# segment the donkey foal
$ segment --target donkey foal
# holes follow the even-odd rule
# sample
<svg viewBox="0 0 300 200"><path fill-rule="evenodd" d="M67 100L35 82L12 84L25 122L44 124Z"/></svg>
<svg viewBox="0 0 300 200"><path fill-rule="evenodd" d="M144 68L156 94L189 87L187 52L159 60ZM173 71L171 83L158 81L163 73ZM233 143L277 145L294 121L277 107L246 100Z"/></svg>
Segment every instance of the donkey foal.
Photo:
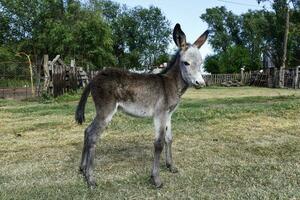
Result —
<svg viewBox="0 0 300 200"><path fill-rule="evenodd" d="M85 120L84 115L84 108L90 92L95 104L96 112L96 116L93 121L86 129L84 135L84 142L80 169L90 187L94 187L96 184L93 174L93 165L97 140L116 112L117 110L121 110L128 114L139 117L153 117L155 128L154 153L154 159L151 174L151 180L156 187L161 187L162 185L159 174L160 156L165 144L166 164L167 168L172 172L177 172L172 159L172 153L171 148L172 142L171 121L171 117L177 106L182 95L189 86L203 87L205 84L200 72L200 67L202 60L199 49L207 39L208 31L206 31L192 44L186 43L186 37L179 24L176 24L173 31L173 39L179 49L164 71L159 74L138 74L116 69L107 69L99 72L96 76L87 86L84 90L77 108L75 116L76 121L80 124Z"/></svg>

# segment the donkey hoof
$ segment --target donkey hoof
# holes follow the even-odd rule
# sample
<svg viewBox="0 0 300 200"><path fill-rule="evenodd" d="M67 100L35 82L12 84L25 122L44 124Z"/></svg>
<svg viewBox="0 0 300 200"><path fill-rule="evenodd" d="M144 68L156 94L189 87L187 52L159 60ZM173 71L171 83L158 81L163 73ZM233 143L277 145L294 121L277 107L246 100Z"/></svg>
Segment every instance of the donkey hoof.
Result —
<svg viewBox="0 0 300 200"><path fill-rule="evenodd" d="M155 177L151 176L151 181L153 185L157 188L162 188L163 187L163 183L161 181L159 177Z"/></svg>
<svg viewBox="0 0 300 200"><path fill-rule="evenodd" d="M177 167L167 164L167 166L168 170L172 173L178 173L178 171L179 171Z"/></svg>
<svg viewBox="0 0 300 200"><path fill-rule="evenodd" d="M172 167L168 169L170 170L169 171L172 173L178 173L179 171L177 167Z"/></svg>
<svg viewBox="0 0 300 200"><path fill-rule="evenodd" d="M95 189L97 186L97 184L95 180L89 180L88 182L87 180L88 187L91 189Z"/></svg>
<svg viewBox="0 0 300 200"><path fill-rule="evenodd" d="M85 175L85 168L83 167L79 167L78 171L80 171L78 172L84 175Z"/></svg>
<svg viewBox="0 0 300 200"><path fill-rule="evenodd" d="M97 185L97 184L94 177L89 176L85 174L84 175L85 179L89 188L92 189L94 189Z"/></svg>
<svg viewBox="0 0 300 200"><path fill-rule="evenodd" d="M158 189L163 187L163 183L161 181L159 185L155 185L156 188Z"/></svg>

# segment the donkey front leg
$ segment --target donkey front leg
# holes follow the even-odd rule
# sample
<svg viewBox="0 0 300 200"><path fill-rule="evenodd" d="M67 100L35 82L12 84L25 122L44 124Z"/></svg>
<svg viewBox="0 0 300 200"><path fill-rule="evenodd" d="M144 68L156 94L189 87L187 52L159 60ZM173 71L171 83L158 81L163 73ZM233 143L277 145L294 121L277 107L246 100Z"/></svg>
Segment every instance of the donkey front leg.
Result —
<svg viewBox="0 0 300 200"><path fill-rule="evenodd" d="M160 179L159 173L160 163L160 156L164 146L165 131L166 123L166 118L161 116L154 118L154 122L156 134L154 144L154 158L152 170L151 175L151 179L154 185L158 188L162 187L163 184L162 183Z"/></svg>
<svg viewBox="0 0 300 200"><path fill-rule="evenodd" d="M166 163L166 167L173 173L177 173L178 171L178 170L174 165L172 157L172 139L171 122L171 115L170 115L167 120L166 126L166 130L165 143L166 144L165 151Z"/></svg>

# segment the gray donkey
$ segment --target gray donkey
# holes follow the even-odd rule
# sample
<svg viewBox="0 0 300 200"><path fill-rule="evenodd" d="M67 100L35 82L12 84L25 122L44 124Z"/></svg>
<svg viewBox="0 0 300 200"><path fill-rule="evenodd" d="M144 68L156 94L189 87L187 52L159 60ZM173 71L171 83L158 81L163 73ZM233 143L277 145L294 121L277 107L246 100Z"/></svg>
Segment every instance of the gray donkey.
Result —
<svg viewBox="0 0 300 200"><path fill-rule="evenodd" d="M206 31L192 44L186 43L186 37L179 24L176 24L173 31L173 37L174 41L179 48L178 52L171 60L165 70L158 74L138 74L116 69L106 69L99 72L84 90L78 105L75 116L76 121L80 124L85 120L84 115L84 109L90 91L93 98L96 110L96 115L92 123L85 129L83 149L80 170L83 174L89 186L93 187L97 185L93 176L93 166L97 141L99 137L114 115L119 109L128 114L139 117L153 117L155 129L154 152L154 159L151 174L151 180L158 189L162 184L159 174L160 156L165 143L166 165L171 172L176 173L177 171L172 159L171 145L172 143L171 120L172 113L175 111L183 94L189 86L201 87L205 86L205 82L200 73L200 67L202 60L199 49L207 39L208 31Z"/></svg>

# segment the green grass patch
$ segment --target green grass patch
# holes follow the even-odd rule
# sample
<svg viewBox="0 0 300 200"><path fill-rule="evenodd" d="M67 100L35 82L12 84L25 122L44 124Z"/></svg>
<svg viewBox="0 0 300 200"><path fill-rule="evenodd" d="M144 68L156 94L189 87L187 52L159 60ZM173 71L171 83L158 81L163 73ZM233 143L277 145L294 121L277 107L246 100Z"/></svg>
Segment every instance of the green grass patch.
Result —
<svg viewBox="0 0 300 200"><path fill-rule="evenodd" d="M151 119L134 118L122 113L117 113L103 135L97 147L95 171L98 187L94 190L89 190L78 172L83 140L83 131L95 115L94 106L90 98L86 108L86 122L81 126L74 123L74 112L81 93L66 95L55 99L28 101L0 100L0 173L0 199L300 199L300 92L296 90L288 90L244 87L240 88L209 88L198 90L189 90L184 96L180 106L174 114L172 120L172 128L174 137L173 148L174 161L180 170L179 174L169 174L164 165L164 157L161 162L161 177L165 186L157 191L148 181L153 157L153 123Z"/></svg>
<svg viewBox="0 0 300 200"><path fill-rule="evenodd" d="M22 87L26 87L24 86L30 87L30 80L14 79L0 79L0 87L9 88Z"/></svg>

